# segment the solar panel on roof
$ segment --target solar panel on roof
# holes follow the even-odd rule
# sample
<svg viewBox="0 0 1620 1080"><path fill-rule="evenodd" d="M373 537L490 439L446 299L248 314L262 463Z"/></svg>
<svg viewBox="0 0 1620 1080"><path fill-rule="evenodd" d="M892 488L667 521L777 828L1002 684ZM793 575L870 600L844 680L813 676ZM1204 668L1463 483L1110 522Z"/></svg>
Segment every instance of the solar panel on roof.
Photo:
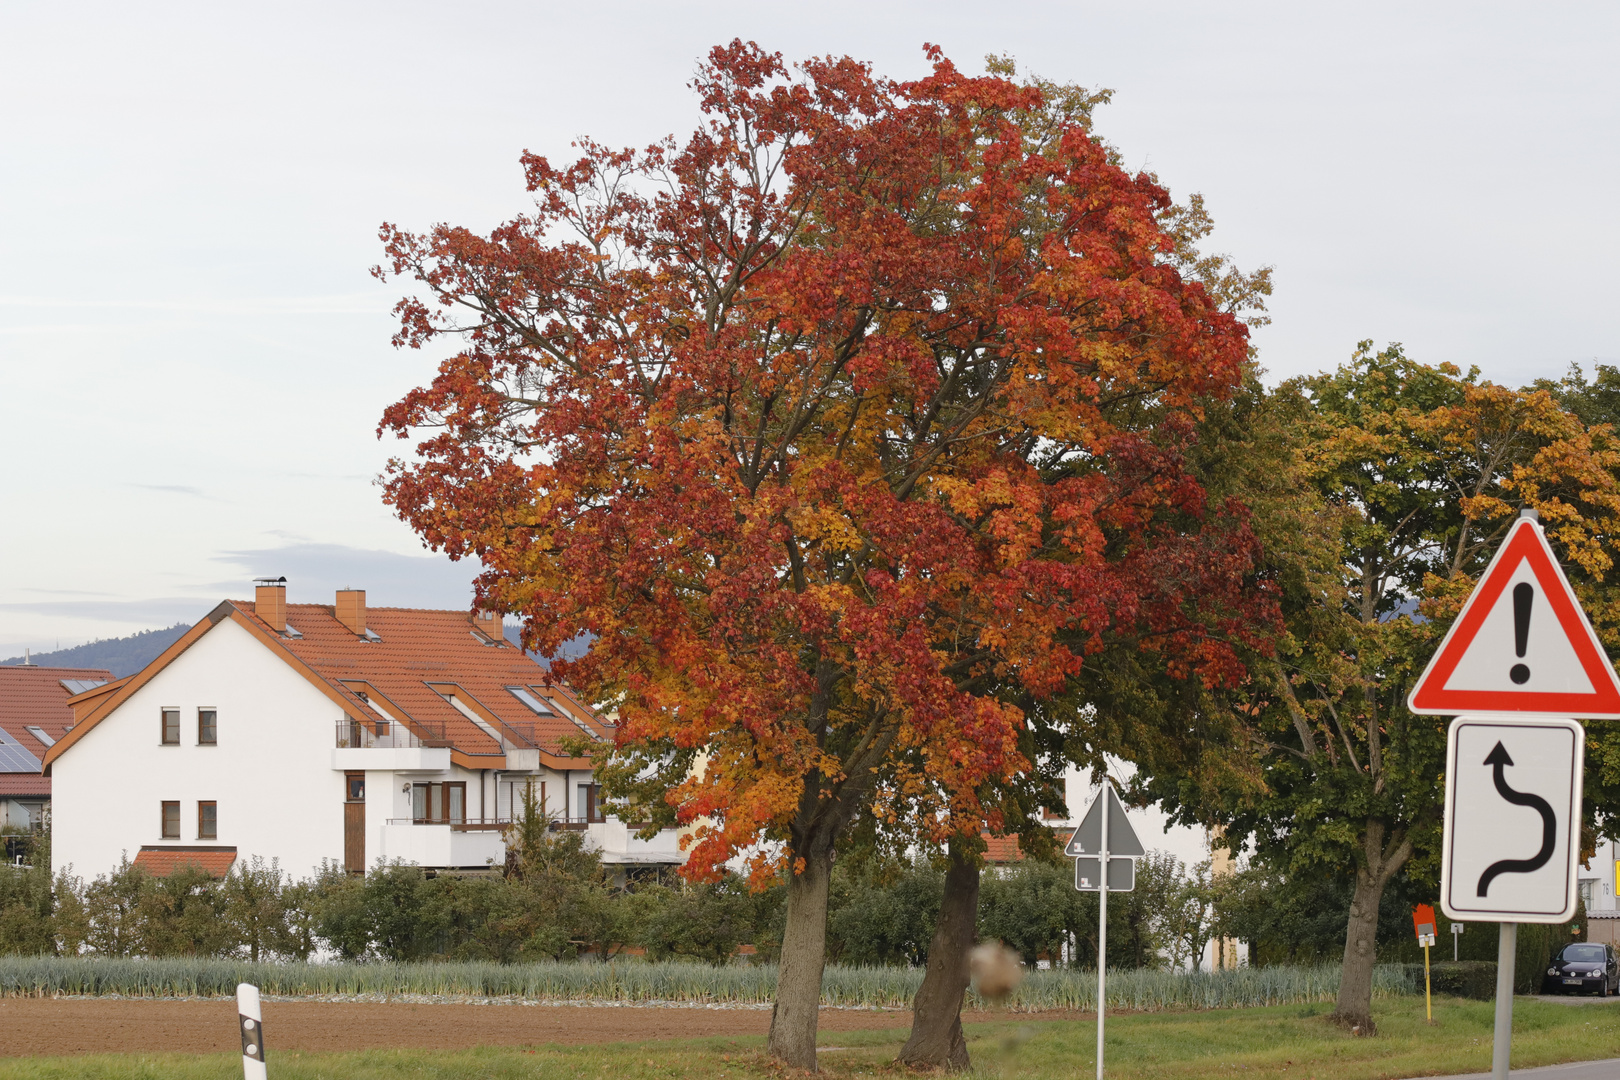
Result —
<svg viewBox="0 0 1620 1080"><path fill-rule="evenodd" d="M101 679L61 679L60 683L72 696L105 684L107 680Z"/></svg>
<svg viewBox="0 0 1620 1080"><path fill-rule="evenodd" d="M27 750L14 742L8 741L0 744L0 772L15 773L40 773L42 762Z"/></svg>

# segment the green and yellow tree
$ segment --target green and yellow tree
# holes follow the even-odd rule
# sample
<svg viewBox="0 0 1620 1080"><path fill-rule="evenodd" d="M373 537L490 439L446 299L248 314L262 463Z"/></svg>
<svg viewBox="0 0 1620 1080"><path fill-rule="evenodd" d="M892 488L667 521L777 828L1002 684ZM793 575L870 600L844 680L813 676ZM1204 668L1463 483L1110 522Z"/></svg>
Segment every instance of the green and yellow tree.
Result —
<svg viewBox="0 0 1620 1080"><path fill-rule="evenodd" d="M1229 482L1244 489L1282 594L1288 630L1275 658L1253 657L1251 682L1238 694L1211 695L1207 706L1253 719L1260 771L1248 787L1190 782L1186 774L1156 776L1143 786L1194 819L1222 823L1232 844L1248 843L1293 873L1355 872L1336 1017L1345 1025L1373 1031L1370 1007L1379 899L1395 874L1437 877L1447 718L1414 716L1405 709L1406 692L1434 651L1514 517L1522 507L1535 508L1572 581L1612 647L1620 638L1612 579L1620 526L1620 442L1607 424L1586 425L1544 389L1515 390L1480 381L1476 373L1418 364L1394 346L1377 353L1364 341L1349 364L1332 373L1285 382L1249 417L1241 438L1269 450L1229 466ZM1599 760L1612 736L1599 726L1590 735Z"/></svg>

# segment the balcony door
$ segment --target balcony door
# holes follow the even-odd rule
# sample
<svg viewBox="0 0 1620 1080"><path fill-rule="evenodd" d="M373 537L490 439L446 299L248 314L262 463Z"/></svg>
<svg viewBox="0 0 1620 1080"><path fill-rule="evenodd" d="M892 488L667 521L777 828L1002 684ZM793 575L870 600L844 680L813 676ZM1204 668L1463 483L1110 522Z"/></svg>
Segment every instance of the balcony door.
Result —
<svg viewBox="0 0 1620 1080"><path fill-rule="evenodd" d="M344 862L346 871L351 874L364 874L365 867L365 772L360 771L345 773L344 832Z"/></svg>
<svg viewBox="0 0 1620 1080"><path fill-rule="evenodd" d="M418 824L465 824L466 786L464 782L439 782L413 784L413 821Z"/></svg>

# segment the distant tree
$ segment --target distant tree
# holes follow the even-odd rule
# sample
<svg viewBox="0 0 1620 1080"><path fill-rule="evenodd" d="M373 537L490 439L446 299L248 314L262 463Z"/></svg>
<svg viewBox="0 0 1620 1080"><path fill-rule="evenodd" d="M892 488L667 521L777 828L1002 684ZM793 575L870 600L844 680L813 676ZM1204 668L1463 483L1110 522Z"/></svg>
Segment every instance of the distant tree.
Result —
<svg viewBox="0 0 1620 1080"><path fill-rule="evenodd" d="M1238 789L1184 772L1144 778L1143 792L1182 809L1184 819L1222 823L1232 844L1255 844L1259 857L1292 878L1353 873L1336 1018L1371 1032L1371 983L1384 888L1405 868L1431 881L1437 869L1446 719L1407 713L1404 698L1521 506L1537 508L1549 537L1599 627L1613 641L1619 624L1611 576L1620 528L1620 445L1606 424L1589 428L1545 391L1518 391L1478 381L1477 373L1417 364L1395 346L1377 353L1364 341L1349 364L1331 373L1286 382L1249 417L1249 439L1271 452L1256 455L1234 483L1251 485L1248 502L1283 594L1288 633L1275 660L1256 659L1242 691L1209 694L1203 707L1253 719L1261 782ZM1620 761L1606 749L1614 736L1599 728L1592 757Z"/></svg>

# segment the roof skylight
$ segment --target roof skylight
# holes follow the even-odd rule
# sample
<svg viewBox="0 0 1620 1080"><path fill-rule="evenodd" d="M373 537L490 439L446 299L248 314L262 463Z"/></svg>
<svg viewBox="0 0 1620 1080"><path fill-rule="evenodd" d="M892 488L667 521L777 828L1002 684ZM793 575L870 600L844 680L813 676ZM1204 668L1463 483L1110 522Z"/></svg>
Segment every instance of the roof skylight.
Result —
<svg viewBox="0 0 1620 1080"><path fill-rule="evenodd" d="M521 686L509 686L505 688L521 702L538 715L549 718L557 716L555 711L546 703L528 688Z"/></svg>

